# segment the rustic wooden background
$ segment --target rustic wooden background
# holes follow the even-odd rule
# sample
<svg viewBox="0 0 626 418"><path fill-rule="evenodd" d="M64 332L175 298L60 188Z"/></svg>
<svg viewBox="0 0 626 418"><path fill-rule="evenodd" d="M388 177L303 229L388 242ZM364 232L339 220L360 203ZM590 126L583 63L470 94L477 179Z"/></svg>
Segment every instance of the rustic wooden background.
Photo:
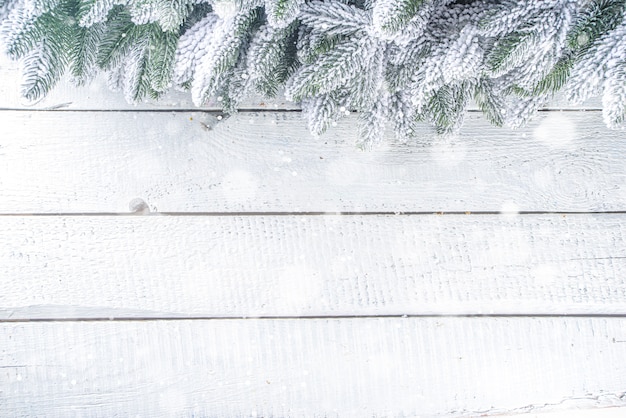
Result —
<svg viewBox="0 0 626 418"><path fill-rule="evenodd" d="M527 127L516 131L490 127L478 113L471 111L459 138L437 139L426 125L416 141L405 144L390 139L369 153L354 147L356 116L348 116L321 138L310 136L297 105L251 98L237 115L224 118L216 107L194 108L185 93L172 93L158 104L128 105L98 79L92 86L76 90L64 82L43 102L27 107L18 97L19 72L16 65L2 59L0 89L0 416L392 417L473 416L552 411L626 415L626 379L626 133L604 128L597 99L574 109L557 100Z"/></svg>

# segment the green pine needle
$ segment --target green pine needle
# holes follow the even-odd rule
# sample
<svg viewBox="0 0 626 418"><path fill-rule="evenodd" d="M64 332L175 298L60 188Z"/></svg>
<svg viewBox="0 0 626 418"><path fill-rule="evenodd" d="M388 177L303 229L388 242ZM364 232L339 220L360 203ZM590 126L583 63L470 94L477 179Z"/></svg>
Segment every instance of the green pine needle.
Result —
<svg viewBox="0 0 626 418"><path fill-rule="evenodd" d="M577 23L572 31L568 35L568 44L574 51L578 50L582 54L601 36L617 27L622 20L626 7L626 2L622 0L592 0L578 18Z"/></svg>
<svg viewBox="0 0 626 418"><path fill-rule="evenodd" d="M504 116L503 114L504 104L501 98L494 92L492 87L487 80L482 80L476 84L474 92L474 99L488 121L494 125L500 127L504 125Z"/></svg>
<svg viewBox="0 0 626 418"><path fill-rule="evenodd" d="M98 52L97 63L100 67L106 70L120 66L123 58L130 52L131 48L139 42L145 36L144 31L144 27L135 25L131 20L129 13L121 7L117 7L111 11L111 16L106 27L106 31L100 43L100 47Z"/></svg>
<svg viewBox="0 0 626 418"><path fill-rule="evenodd" d="M514 93L521 97L527 97L540 96L548 94L554 94L563 88L567 82L572 68L575 62L574 56L570 54L561 58L553 67L538 83L534 85L532 89L528 90L523 89L517 86L513 86Z"/></svg>
<svg viewBox="0 0 626 418"><path fill-rule="evenodd" d="M104 24L96 24L88 28L82 27L77 27L74 32L74 36L71 39L72 42L69 51L70 69L70 73L76 85L82 86L89 82L95 74L97 70L97 58L100 41L104 33Z"/></svg>
<svg viewBox="0 0 626 418"><path fill-rule="evenodd" d="M153 90L157 92L164 92L169 88L171 80L176 49L179 37L177 33L169 32L164 32L153 26L149 44L147 67L147 74L150 81L150 85Z"/></svg>
<svg viewBox="0 0 626 418"><path fill-rule="evenodd" d="M465 82L457 85L445 85L435 92L431 97L428 103L428 113L431 120L434 124L438 134L447 134L454 133L461 126L464 116L465 108L466 108L472 87L469 83Z"/></svg>
<svg viewBox="0 0 626 418"><path fill-rule="evenodd" d="M409 22L417 14L424 3L424 0L379 0L374 7L374 20L375 24L383 33L390 34L394 34L402 30Z"/></svg>
<svg viewBox="0 0 626 418"><path fill-rule="evenodd" d="M489 53L487 57L487 67L491 73L495 76L505 73L523 62L525 56L529 53L536 35L529 30L524 32L516 32L512 33L495 43L494 47Z"/></svg>

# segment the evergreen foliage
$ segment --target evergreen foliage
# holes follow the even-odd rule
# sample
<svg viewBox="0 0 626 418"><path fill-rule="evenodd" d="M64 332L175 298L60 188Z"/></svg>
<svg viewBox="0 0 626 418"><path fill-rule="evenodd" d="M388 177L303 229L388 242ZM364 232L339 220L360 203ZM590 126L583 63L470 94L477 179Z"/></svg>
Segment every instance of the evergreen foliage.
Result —
<svg viewBox="0 0 626 418"><path fill-rule="evenodd" d="M558 90L576 104L594 95L602 95L604 122L613 129L626 128L626 0L170 0L0 0L0 16L4 51L13 59L21 60L23 70L22 95L33 102L45 96L66 73L77 86L86 84L99 72L107 72L111 88L122 90L127 100L136 103L148 97L157 98L173 87L189 90L197 106L216 98L227 112L235 112L241 100L253 91L272 98L283 90L288 98L301 103L311 131L319 135L351 111L359 112L361 144L366 147L382 138L386 127L391 126L399 139L411 138L419 121L428 121L442 134L459 131L467 105L473 100L493 125L514 127L522 125Z"/></svg>

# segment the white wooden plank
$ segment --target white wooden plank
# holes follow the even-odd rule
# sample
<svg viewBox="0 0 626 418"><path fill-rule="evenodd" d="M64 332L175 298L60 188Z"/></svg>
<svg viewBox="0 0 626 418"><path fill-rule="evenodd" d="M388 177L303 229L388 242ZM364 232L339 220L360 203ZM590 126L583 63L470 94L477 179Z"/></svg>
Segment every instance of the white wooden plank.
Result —
<svg viewBox="0 0 626 418"><path fill-rule="evenodd" d="M399 318L393 319L184 321L45 323L0 323L0 416L75 416L342 417L480 416L553 407L626 406L624 391L626 384L626 319L543 318Z"/></svg>
<svg viewBox="0 0 626 418"><path fill-rule="evenodd" d="M395 143L392 139L370 152L361 152L354 146L356 117L349 117L320 139L310 136L299 113L266 112L242 114L219 122L212 113L32 112L0 112L0 213L128 212L130 202L141 197L152 211L178 212L283 211L493 211L508 210L537 211L610 211L626 209L626 132L610 131L603 126L599 112L548 112L526 129L514 131L490 127L481 116L470 116L460 137L449 139L435 138L428 127L410 144Z"/></svg>
<svg viewBox="0 0 626 418"><path fill-rule="evenodd" d="M506 415L506 417L515 418L623 418L626 414L626 407L619 407L609 406L611 407L599 408L569 409L564 411L562 407L555 411L545 412L534 412L530 413Z"/></svg>
<svg viewBox="0 0 626 418"><path fill-rule="evenodd" d="M37 104L30 104L24 101L19 94L19 89L21 74L18 63L10 60L0 52L0 71L3 75L0 85L0 108L23 109L114 109L118 110L139 109L196 109L188 92L181 92L173 90L157 101L148 99L143 103L136 105L132 105L126 102L121 92L111 92L107 86L106 76L98 76L90 85L81 88L75 87L67 80L63 79L49 95ZM259 96L253 96L245 99L241 105L241 109L298 109L299 105L284 99L284 94L280 93L275 99L265 99ZM600 98L595 97L578 106L569 105L562 95L558 95L546 108L551 109L598 109L602 108ZM209 109L221 109L219 102L212 101L202 107ZM470 109L476 110L478 106L472 105Z"/></svg>
<svg viewBox="0 0 626 418"><path fill-rule="evenodd" d="M132 217L0 217L0 317L15 319L42 318L199 316L212 317L463 314L626 314L626 215L530 215L514 217L494 216L390 216L280 216L174 217L156 216Z"/></svg>

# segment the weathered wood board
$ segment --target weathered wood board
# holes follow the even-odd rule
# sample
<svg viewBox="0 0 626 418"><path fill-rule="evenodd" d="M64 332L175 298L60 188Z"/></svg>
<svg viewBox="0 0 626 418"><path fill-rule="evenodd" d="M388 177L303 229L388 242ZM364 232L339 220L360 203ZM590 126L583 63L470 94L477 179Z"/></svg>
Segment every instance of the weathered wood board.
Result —
<svg viewBox="0 0 626 418"><path fill-rule="evenodd" d="M249 320L28 323L0 323L0 416L132 416L301 417L478 416L573 406L624 406L626 379L626 318L398 318L390 319Z"/></svg>
<svg viewBox="0 0 626 418"><path fill-rule="evenodd" d="M52 318L167 317L188 315L204 317L260 317L458 314L626 314L626 226L623 215L450 216L194 216L0 217L0 318L11 319Z"/></svg>
<svg viewBox="0 0 626 418"><path fill-rule="evenodd" d="M511 418L582 418L623 418L626 414L626 407L610 406L603 408L580 407L580 406L575 409L568 409L564 411L563 408L550 411L543 409L539 412L522 413L499 415ZM566 405L561 405L562 407Z"/></svg>
<svg viewBox="0 0 626 418"><path fill-rule="evenodd" d="M325 136L316 139L308 133L299 113L279 112L243 113L221 122L208 113L42 112L0 112L0 213L41 213L128 212L131 200L142 198L153 212L303 212L486 211L618 211L626 209L626 132L606 130L598 112L547 112L525 129L514 131L488 126L482 116L470 115L460 137L453 139L436 138L427 126L417 140L404 144L390 140L368 153L355 148L355 116L345 120Z"/></svg>

